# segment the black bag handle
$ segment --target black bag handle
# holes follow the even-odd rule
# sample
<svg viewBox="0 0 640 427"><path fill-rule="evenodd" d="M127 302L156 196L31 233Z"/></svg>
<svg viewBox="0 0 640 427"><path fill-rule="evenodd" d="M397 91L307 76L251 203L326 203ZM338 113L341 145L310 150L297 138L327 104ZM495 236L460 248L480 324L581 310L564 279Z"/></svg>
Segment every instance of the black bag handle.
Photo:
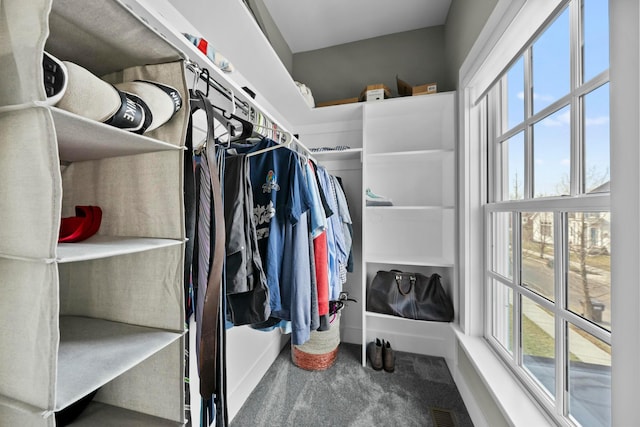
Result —
<svg viewBox="0 0 640 427"><path fill-rule="evenodd" d="M391 270L395 272L395 279L398 290L400 294L404 296L408 295L411 291L413 287L416 282L416 276L412 274L409 275L409 287L407 291L403 291L402 286L402 275L403 273L397 270Z"/></svg>

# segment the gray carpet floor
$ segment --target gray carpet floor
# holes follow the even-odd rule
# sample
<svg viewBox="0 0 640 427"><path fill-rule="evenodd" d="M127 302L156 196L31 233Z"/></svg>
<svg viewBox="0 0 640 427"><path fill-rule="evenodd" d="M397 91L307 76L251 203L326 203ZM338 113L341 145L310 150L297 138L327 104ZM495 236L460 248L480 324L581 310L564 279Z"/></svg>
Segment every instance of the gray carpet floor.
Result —
<svg viewBox="0 0 640 427"><path fill-rule="evenodd" d="M290 345L285 347L231 423L229 427L284 426L307 427L323 426L330 427L410 426L423 427L472 427L473 425L445 362L443 358L396 352L395 372L375 371L370 367L362 368L360 360L361 346L341 342L336 363L325 371L307 371L297 367L292 361Z"/></svg>

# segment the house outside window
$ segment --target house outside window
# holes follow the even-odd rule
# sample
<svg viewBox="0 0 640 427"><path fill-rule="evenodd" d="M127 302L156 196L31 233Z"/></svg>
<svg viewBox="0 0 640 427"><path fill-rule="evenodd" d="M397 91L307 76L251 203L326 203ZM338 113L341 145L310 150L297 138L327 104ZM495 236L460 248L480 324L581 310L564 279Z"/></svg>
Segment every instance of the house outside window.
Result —
<svg viewBox="0 0 640 427"><path fill-rule="evenodd" d="M484 207L485 233L489 250L486 260L485 293L487 303L485 336L515 374L559 424L579 426L611 426L611 312L611 264L609 176L609 53L608 0L573 0L563 2L513 60L480 101L486 117L488 182Z"/></svg>

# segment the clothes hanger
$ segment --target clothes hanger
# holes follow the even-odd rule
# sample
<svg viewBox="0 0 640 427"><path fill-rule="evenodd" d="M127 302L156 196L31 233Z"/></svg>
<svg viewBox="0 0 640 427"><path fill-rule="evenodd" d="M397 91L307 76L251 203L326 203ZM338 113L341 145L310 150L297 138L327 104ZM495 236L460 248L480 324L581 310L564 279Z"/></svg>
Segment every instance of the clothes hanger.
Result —
<svg viewBox="0 0 640 427"><path fill-rule="evenodd" d="M228 118L225 114L225 110L211 103L208 97L210 87L208 83L204 94L197 86L197 81L200 76L196 74L196 79L194 83L194 89L190 89L190 105L193 112L201 109L205 111L207 116L207 141L211 141L215 140L216 121L222 126L226 127L226 133L228 137L223 146L227 149L232 142L250 137L253 132L253 127L251 123L243 119L232 113ZM240 135L237 135L238 130L231 120L240 121L242 128ZM209 80L209 72L206 67L200 72L207 77L203 78L207 83ZM237 136L236 139L231 137Z"/></svg>
<svg viewBox="0 0 640 427"><path fill-rule="evenodd" d="M274 126L260 125L262 124L253 123L254 128L261 128L267 131L267 133L271 133L271 139L275 140L276 139L275 135L274 135L276 131L273 127ZM267 135L262 135L265 136L269 136Z"/></svg>
<svg viewBox="0 0 640 427"><path fill-rule="evenodd" d="M226 89L231 94L228 96L231 102L231 110L230 114L226 109L216 105L213 105L214 109L218 110L221 112L215 111L215 113L221 115L222 119L217 119L224 123L225 123L229 132L229 137L228 144L249 138L253 133L253 123L235 114L236 110L235 95L232 89ZM236 126L232 124L232 121L239 123L241 128L239 135L237 134L238 130ZM208 69L207 72L207 81L209 81L208 74Z"/></svg>
<svg viewBox="0 0 640 427"><path fill-rule="evenodd" d="M219 110L221 113L215 112L223 118L225 122L230 124L231 135L230 142L238 142L242 140L246 140L253 135L254 127L253 123L233 113L229 113L225 110L219 106L213 105L214 109ZM241 128L240 130L240 134L238 134L238 128L234 125L232 121L239 123Z"/></svg>
<svg viewBox="0 0 640 427"><path fill-rule="evenodd" d="M281 143L282 142L276 142L276 145L275 145L249 153L245 156L248 158L260 154L274 150L282 148L289 148L289 146L293 140L293 138L289 139L291 140ZM294 152L296 151L292 150L290 150Z"/></svg>
<svg viewBox="0 0 640 427"><path fill-rule="evenodd" d="M246 157L250 157L270 151L282 148L287 148L290 150L306 162L310 160L317 164L316 160L312 157L309 149L305 146L296 138L289 132L280 130L281 132L280 137L285 140L281 142L277 142L277 144L269 147L252 152L247 154ZM292 149L291 146L293 144L299 149ZM286 137L288 134L288 138Z"/></svg>
<svg viewBox="0 0 640 427"><path fill-rule="evenodd" d="M197 81L193 89L189 89L190 101L190 105L192 113L196 112L198 110L203 110L206 115L207 129L206 138L199 151L206 147L209 144L215 145L215 138L216 122L221 125L225 126L229 129L227 133L231 136L230 129L230 125L224 116L215 109L213 105L207 97L209 87L207 84L207 91L206 93L197 88ZM208 75L208 71L206 68L201 72ZM227 146L231 142L227 141Z"/></svg>

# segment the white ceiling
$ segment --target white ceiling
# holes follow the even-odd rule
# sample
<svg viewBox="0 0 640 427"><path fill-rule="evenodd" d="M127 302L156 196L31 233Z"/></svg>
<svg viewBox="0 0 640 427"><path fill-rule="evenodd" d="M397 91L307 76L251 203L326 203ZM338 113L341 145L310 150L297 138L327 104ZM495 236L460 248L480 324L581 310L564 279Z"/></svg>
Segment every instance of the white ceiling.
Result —
<svg viewBox="0 0 640 427"><path fill-rule="evenodd" d="M292 53L297 53L400 32L438 25L445 23L451 0L263 0Z"/></svg>

